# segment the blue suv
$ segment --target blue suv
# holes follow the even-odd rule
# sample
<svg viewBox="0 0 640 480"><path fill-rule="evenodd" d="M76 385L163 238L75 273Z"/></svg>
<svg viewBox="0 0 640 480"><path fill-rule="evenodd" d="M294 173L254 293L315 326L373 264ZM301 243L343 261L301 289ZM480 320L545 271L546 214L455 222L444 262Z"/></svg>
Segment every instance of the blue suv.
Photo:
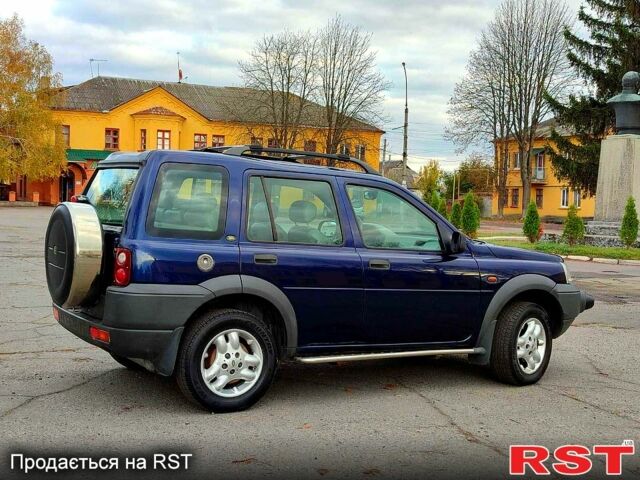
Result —
<svg viewBox="0 0 640 480"><path fill-rule="evenodd" d="M52 213L45 240L46 273L56 320L75 335L109 352L116 361L131 369L144 368L166 376L174 375L184 394L210 411L223 412L247 409L264 394L274 377L278 362L289 359L311 363L432 355L467 354L472 363L488 366L498 380L519 386L538 382L548 366L553 340L565 332L579 313L593 306L594 299L574 286L561 257L492 245L468 239L439 214L400 185L381 176L364 162L345 156L246 146L188 151L152 151L134 154L115 153L100 163L82 195L58 206Z"/></svg>

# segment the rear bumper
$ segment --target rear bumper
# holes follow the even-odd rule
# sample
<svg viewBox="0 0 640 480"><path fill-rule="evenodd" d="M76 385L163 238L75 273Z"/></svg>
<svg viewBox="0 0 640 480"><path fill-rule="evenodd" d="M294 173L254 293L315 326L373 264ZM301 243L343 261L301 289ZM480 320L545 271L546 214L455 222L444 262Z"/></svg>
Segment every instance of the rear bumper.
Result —
<svg viewBox="0 0 640 480"><path fill-rule="evenodd" d="M576 286L569 284L557 284L552 291L559 303L562 310L562 322L560 330L555 336L560 336L566 331L580 313L593 307L595 302L593 297L587 293L578 289Z"/></svg>
<svg viewBox="0 0 640 480"><path fill-rule="evenodd" d="M165 330L147 330L118 328L107 326L95 318L78 311L68 310L54 304L53 306L58 312L58 322L65 328L80 338L109 352L138 361L143 365L162 375L172 375L183 327ZM108 332L110 337L109 343L93 339L90 334L90 327L95 327Z"/></svg>

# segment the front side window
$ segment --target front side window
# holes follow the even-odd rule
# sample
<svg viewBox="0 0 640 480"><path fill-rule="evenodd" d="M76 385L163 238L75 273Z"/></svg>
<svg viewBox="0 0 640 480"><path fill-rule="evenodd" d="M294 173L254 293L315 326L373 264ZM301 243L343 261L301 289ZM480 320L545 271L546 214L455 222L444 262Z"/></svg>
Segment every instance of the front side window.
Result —
<svg viewBox="0 0 640 480"><path fill-rule="evenodd" d="M569 206L569 189L567 188L562 188L561 193L561 207L566 208L570 207Z"/></svg>
<svg viewBox="0 0 640 480"><path fill-rule="evenodd" d="M110 168L97 170L89 185L85 194L89 203L94 207L101 223L113 225L122 225L126 209L128 205L138 171L136 168Z"/></svg>
<svg viewBox="0 0 640 480"><path fill-rule="evenodd" d="M167 163L160 168L149 209L147 220L147 231L152 235L164 237L202 239L219 239L223 235L226 209L228 183L226 170L216 166Z"/></svg>
<svg viewBox="0 0 640 480"><path fill-rule="evenodd" d="M207 135L205 134L194 134L194 149L199 149L206 148L207 146Z"/></svg>
<svg viewBox="0 0 640 480"><path fill-rule="evenodd" d="M323 181L262 177L251 177L249 187L247 237L250 241L326 245L342 245L342 235L331 185Z"/></svg>
<svg viewBox="0 0 640 480"><path fill-rule="evenodd" d="M167 150L171 148L171 134L170 130L157 130L157 149L162 150Z"/></svg>
<svg viewBox="0 0 640 480"><path fill-rule="evenodd" d="M119 129L115 128L105 128L105 150L119 150Z"/></svg>
<svg viewBox="0 0 640 480"><path fill-rule="evenodd" d="M371 248L434 251L442 251L437 227L433 221L405 199L389 191L377 188L362 186L348 185L347 191L358 225L364 246Z"/></svg>

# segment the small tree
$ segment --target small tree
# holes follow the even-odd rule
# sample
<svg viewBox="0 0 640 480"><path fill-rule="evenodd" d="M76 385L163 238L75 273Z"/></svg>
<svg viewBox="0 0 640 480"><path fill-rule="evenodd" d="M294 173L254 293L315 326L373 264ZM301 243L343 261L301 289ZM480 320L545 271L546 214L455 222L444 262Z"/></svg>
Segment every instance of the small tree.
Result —
<svg viewBox="0 0 640 480"><path fill-rule="evenodd" d="M540 223L540 218L538 213L537 208L534 202L530 202L527 209L524 221L523 228L523 233L531 243L535 243L538 239L539 235Z"/></svg>
<svg viewBox="0 0 640 480"><path fill-rule="evenodd" d="M450 219L452 224L456 227L459 228L461 227L462 217L462 208L461 203L457 202L453 204L453 205Z"/></svg>
<svg viewBox="0 0 640 480"><path fill-rule="evenodd" d="M446 200L443 198L441 198L437 209L438 211L443 217L448 218L447 211Z"/></svg>
<svg viewBox="0 0 640 480"><path fill-rule="evenodd" d="M584 237L584 224L582 219L577 214L577 209L575 204L570 206L567 217L565 220L564 225L563 236L570 245L573 245Z"/></svg>
<svg viewBox="0 0 640 480"><path fill-rule="evenodd" d="M480 213L479 208L476 203L472 192L468 192L464 199L464 205L462 209L462 229L465 234L472 238L476 238L480 222Z"/></svg>
<svg viewBox="0 0 640 480"><path fill-rule="evenodd" d="M430 199L427 201L434 209L438 210L440 205L440 196L437 190L433 190Z"/></svg>
<svg viewBox="0 0 640 480"><path fill-rule="evenodd" d="M624 215L622 221L620 232L620 238L627 248L629 248L637 241L639 222L635 205L634 197L630 196L627 202Z"/></svg>

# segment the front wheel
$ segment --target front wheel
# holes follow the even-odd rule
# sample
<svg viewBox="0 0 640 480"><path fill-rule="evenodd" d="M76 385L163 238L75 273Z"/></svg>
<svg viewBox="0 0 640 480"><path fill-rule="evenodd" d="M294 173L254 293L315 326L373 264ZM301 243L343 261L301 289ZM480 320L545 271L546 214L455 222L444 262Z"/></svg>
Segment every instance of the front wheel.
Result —
<svg viewBox="0 0 640 480"><path fill-rule="evenodd" d="M496 327L491 354L491 369L498 380L515 385L526 385L535 383L544 375L549 362L552 346L552 338L548 313L540 306L531 302L516 302L506 307L500 315Z"/></svg>
<svg viewBox="0 0 640 480"><path fill-rule="evenodd" d="M277 364L275 341L271 330L260 320L248 312L232 309L224 309L206 313L196 320L186 332L179 353L176 374L179 387L186 396L209 410L218 413L243 410L250 407L262 397L272 382Z"/></svg>

